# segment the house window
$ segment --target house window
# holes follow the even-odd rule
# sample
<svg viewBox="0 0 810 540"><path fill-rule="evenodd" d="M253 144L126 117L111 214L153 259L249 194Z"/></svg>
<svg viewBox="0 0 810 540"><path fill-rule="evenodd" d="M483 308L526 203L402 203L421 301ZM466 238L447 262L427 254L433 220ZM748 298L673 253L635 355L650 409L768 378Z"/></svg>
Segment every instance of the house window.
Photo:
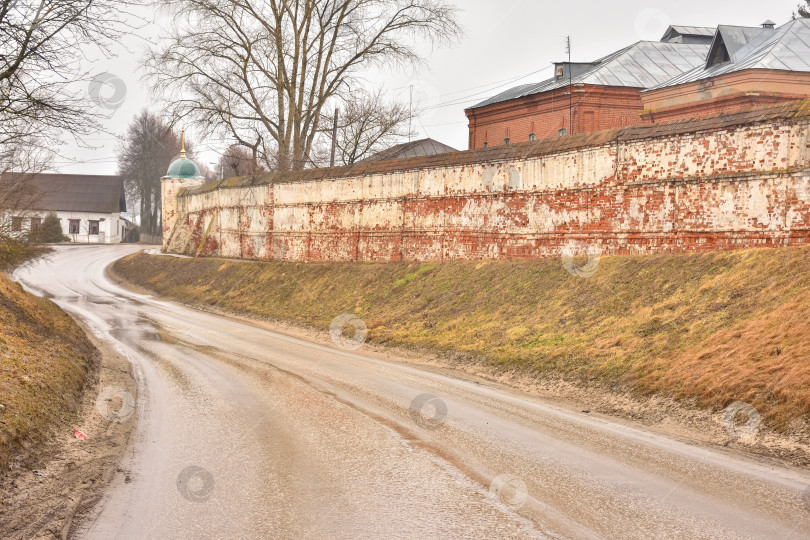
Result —
<svg viewBox="0 0 810 540"><path fill-rule="evenodd" d="M567 134L567 130L566 128L562 128L558 130L558 136L566 136Z"/></svg>
<svg viewBox="0 0 810 540"><path fill-rule="evenodd" d="M504 145L507 146L509 145L511 141L508 137L504 139Z"/></svg>
<svg viewBox="0 0 810 540"><path fill-rule="evenodd" d="M88 234L92 235L96 235L99 234L99 221L97 220L89 220L89 230Z"/></svg>
<svg viewBox="0 0 810 540"><path fill-rule="evenodd" d="M41 225L41 218L36 217L38 218L31 218L31 223L30 230L32 231L38 231Z"/></svg>
<svg viewBox="0 0 810 540"><path fill-rule="evenodd" d="M80 230L80 225L81 221L78 219L70 219L69 222L69 234L79 234Z"/></svg>
<svg viewBox="0 0 810 540"><path fill-rule="evenodd" d="M536 133L531 133L529 136L529 141L536 141L537 139Z"/></svg>
<svg viewBox="0 0 810 540"><path fill-rule="evenodd" d="M12 221L11 225L12 227L12 231L17 232L18 232L22 231L23 223L23 218L21 217L12 217Z"/></svg>

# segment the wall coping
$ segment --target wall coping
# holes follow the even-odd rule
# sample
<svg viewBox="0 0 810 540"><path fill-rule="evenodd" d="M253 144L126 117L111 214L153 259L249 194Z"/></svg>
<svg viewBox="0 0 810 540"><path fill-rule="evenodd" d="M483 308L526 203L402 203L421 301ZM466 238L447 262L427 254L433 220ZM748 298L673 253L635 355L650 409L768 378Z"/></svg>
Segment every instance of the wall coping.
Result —
<svg viewBox="0 0 810 540"><path fill-rule="evenodd" d="M353 165L329 168L309 169L300 171L267 173L256 176L234 177L180 190L179 196L189 196L224 189L248 188L276 184L300 183L328 179L335 179L413 171L428 168L442 168L461 167L500 162L517 161L632 141L711 131L719 131L727 128L785 120L810 118L810 99L802 99L780 104L760 106L732 113L727 113L701 119L684 119L658 124L633 126L509 145L412 158L377 162L359 163Z"/></svg>

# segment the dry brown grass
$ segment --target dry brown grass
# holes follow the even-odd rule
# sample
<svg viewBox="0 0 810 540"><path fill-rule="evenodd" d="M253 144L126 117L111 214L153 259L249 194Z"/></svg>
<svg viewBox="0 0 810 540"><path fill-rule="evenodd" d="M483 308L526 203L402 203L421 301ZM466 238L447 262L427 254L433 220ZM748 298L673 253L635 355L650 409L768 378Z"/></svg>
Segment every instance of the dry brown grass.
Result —
<svg viewBox="0 0 810 540"><path fill-rule="evenodd" d="M115 270L128 280L184 302L215 307L250 316L299 323L325 329L336 314L354 312L367 323L371 342L467 353L499 369L554 375L630 389L639 393L661 393L716 409L738 400L754 404L771 427L784 431L792 420L810 417L810 248L786 248L689 255L615 256L602 258L596 275L588 280L570 275L558 259L525 261L367 264L363 263L315 264L179 259L138 254L118 262Z"/></svg>
<svg viewBox="0 0 810 540"><path fill-rule="evenodd" d="M70 422L76 413L82 392L95 359L95 350L83 332L74 321L50 301L28 294L4 275L0 274L0 406L0 470L5 468L29 448L43 442L58 429L60 436L70 436L72 429Z"/></svg>

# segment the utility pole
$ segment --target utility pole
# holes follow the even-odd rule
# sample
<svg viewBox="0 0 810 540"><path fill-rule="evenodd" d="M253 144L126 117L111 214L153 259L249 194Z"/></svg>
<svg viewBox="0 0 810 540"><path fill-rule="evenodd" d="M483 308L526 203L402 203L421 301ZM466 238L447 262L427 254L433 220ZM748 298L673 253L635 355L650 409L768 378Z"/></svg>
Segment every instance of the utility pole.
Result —
<svg viewBox="0 0 810 540"><path fill-rule="evenodd" d="M571 136L574 132L573 113L573 94L572 75L571 52L571 40L569 35L566 39L566 43L568 56L569 89L569 133Z"/></svg>
<svg viewBox="0 0 810 540"><path fill-rule="evenodd" d="M409 114L409 122L408 139L411 143L412 126L413 106L413 85L410 85L410 91Z"/></svg>
<svg viewBox="0 0 810 540"><path fill-rule="evenodd" d="M330 167L335 167L336 151L336 144L338 124L339 112L339 108L335 108L334 119L332 134L331 156L330 163Z"/></svg>

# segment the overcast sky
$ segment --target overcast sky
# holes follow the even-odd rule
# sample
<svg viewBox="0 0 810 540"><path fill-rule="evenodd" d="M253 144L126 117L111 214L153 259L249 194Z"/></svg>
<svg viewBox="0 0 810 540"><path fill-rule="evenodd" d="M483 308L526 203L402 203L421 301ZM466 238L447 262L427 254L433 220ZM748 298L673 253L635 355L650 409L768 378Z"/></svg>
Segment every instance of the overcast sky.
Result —
<svg viewBox="0 0 810 540"><path fill-rule="evenodd" d="M467 149L467 125L464 108L515 85L540 81L551 76L551 63L563 59L565 37L571 35L573 61L587 61L596 59L640 40L659 40L669 24L712 26L719 24L757 26L769 18L780 25L789 21L799 0L746 0L724 1L690 0L669 1L651 0L561 0L459 0L460 20L466 35L456 46L428 52L426 66L417 74L370 75L372 82L383 84L392 98L408 101L413 84L414 100L425 112L415 125L420 137L430 137L461 150ZM101 95L109 98L117 90L121 107L110 111L109 131L122 135L133 115L150 106L150 93L138 74L138 62L145 48L160 35L156 24L143 29L114 48L115 58L92 58L92 73L109 73L122 79L117 88L107 85ZM65 173L115 174L117 137L100 134L89 141L97 148L88 149L69 144L62 145L56 168ZM223 141L204 141L195 159L207 163L216 162L225 145ZM144 18L155 20L154 13L143 11Z"/></svg>

